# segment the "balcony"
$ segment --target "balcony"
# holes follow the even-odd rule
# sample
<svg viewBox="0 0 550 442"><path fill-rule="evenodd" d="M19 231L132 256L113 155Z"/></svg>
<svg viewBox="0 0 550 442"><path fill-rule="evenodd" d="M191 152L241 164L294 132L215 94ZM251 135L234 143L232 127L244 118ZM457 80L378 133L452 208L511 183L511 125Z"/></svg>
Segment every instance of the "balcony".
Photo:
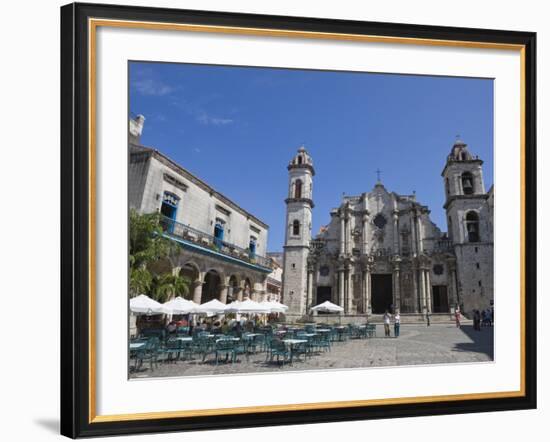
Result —
<svg viewBox="0 0 550 442"><path fill-rule="evenodd" d="M441 252L452 252L453 248L453 244L452 240L447 239L443 239L441 240L437 240L435 244L435 250Z"/></svg>
<svg viewBox="0 0 550 442"><path fill-rule="evenodd" d="M206 251L210 251L215 254L219 254L232 260L236 260L251 266L256 267L265 272L271 272L273 267L271 259L259 255L252 252L248 249L244 249L234 244L226 242L214 237L214 236L175 221L167 217L161 216L160 221L165 236L171 239L181 240L186 244L195 245Z"/></svg>

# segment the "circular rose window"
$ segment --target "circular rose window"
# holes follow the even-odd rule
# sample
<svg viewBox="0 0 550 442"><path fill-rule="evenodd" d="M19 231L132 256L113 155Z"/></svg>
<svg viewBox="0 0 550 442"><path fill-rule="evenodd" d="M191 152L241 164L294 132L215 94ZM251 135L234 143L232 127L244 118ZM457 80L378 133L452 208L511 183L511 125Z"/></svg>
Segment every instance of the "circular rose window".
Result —
<svg viewBox="0 0 550 442"><path fill-rule="evenodd" d="M434 274L439 275L443 274L444 269L442 264L437 264L435 266L434 264L433 270Z"/></svg>
<svg viewBox="0 0 550 442"><path fill-rule="evenodd" d="M330 271L328 266L322 266L319 271L321 276L328 276Z"/></svg>

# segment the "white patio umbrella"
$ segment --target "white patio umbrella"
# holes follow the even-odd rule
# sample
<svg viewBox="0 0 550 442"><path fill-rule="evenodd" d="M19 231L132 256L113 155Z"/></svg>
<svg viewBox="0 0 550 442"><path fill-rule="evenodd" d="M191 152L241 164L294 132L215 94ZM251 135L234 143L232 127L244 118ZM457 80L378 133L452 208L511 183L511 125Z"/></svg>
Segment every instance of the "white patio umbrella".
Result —
<svg viewBox="0 0 550 442"><path fill-rule="evenodd" d="M163 314L162 305L156 301L143 294L136 297L130 299L130 309L133 313L140 314L154 315Z"/></svg>
<svg viewBox="0 0 550 442"><path fill-rule="evenodd" d="M288 311L288 307L275 301L264 301L260 303L260 305L268 309L270 313L282 313L286 312L287 309Z"/></svg>
<svg viewBox="0 0 550 442"><path fill-rule="evenodd" d="M217 314L222 314L226 312L227 305L223 303L216 299L212 300L202 304L197 307L194 313L199 314L206 314L207 316L211 316Z"/></svg>
<svg viewBox="0 0 550 442"><path fill-rule="evenodd" d="M277 301L270 301L270 303L277 307L281 308L286 312L289 308L288 306L281 303Z"/></svg>
<svg viewBox="0 0 550 442"><path fill-rule="evenodd" d="M345 310L343 308L337 305L330 302L330 301L326 301L324 302L311 308L311 311L317 312L321 312L338 313L342 312Z"/></svg>
<svg viewBox="0 0 550 442"><path fill-rule="evenodd" d="M178 296L162 305L162 312L169 314L187 314L194 313L199 305L192 301L183 298Z"/></svg>
<svg viewBox="0 0 550 442"><path fill-rule="evenodd" d="M227 307L226 312L231 313L250 313L255 314L253 313L263 314L271 312L268 308L255 301L249 299L244 301L240 302L236 305L231 304Z"/></svg>

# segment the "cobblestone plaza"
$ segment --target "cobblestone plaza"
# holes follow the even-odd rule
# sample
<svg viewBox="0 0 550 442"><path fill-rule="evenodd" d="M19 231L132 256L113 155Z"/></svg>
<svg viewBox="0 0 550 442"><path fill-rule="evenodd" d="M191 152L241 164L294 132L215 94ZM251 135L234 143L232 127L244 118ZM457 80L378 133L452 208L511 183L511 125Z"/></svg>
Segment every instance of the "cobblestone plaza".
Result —
<svg viewBox="0 0 550 442"><path fill-rule="evenodd" d="M433 324L429 327L422 324L402 324L399 338L391 337L385 339L382 325L378 325L376 337L361 339L352 339L342 342L334 342L330 351L316 353L309 357L295 359L292 364L286 363L282 365L275 362L266 362L266 352L260 352L250 355L248 359L242 354L235 363L221 361L216 365L214 356L210 355L203 363L200 357L173 362L161 362L151 371L147 363L137 371L130 370L130 378L193 376L272 372L379 367L438 364L491 362L493 358L493 327L485 327L476 332L470 324L457 328L453 324Z"/></svg>

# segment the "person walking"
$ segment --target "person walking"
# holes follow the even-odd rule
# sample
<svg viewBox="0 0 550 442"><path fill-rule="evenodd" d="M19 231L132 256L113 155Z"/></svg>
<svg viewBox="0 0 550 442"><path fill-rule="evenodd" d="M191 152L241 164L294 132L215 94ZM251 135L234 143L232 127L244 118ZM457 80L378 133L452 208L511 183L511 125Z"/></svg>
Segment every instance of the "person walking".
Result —
<svg viewBox="0 0 550 442"><path fill-rule="evenodd" d="M455 310L455 317L456 327L459 328L461 327L460 318L461 314L460 313L460 309L457 307Z"/></svg>
<svg viewBox="0 0 550 442"><path fill-rule="evenodd" d="M385 337L390 337L390 326L391 316L388 311L389 310L386 310L384 315L383 318L385 334Z"/></svg>
<svg viewBox="0 0 550 442"><path fill-rule="evenodd" d="M399 337L400 331L400 315L399 311L396 311L394 318L394 335L396 338Z"/></svg>
<svg viewBox="0 0 550 442"><path fill-rule="evenodd" d="M474 312L473 316L473 320L474 330L479 331L481 331L480 323L481 321L481 316L479 310L475 309Z"/></svg>

